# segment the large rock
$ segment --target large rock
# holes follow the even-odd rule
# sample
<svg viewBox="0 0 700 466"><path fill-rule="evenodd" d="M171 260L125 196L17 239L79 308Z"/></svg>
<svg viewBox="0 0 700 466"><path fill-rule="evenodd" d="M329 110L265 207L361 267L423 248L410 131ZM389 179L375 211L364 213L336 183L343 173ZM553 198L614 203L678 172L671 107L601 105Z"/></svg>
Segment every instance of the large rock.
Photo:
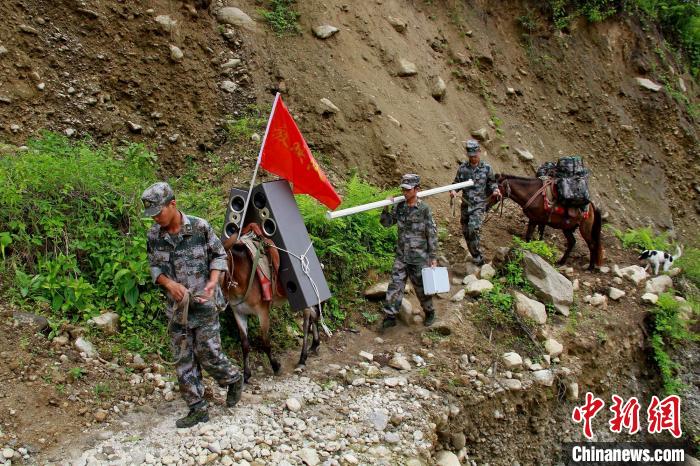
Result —
<svg viewBox="0 0 700 466"><path fill-rule="evenodd" d="M573 285L570 281L539 256L526 250L523 259L526 277L532 284L536 291L537 296L552 303L556 309L564 315L568 317L569 311L569 307L573 302Z"/></svg>
<svg viewBox="0 0 700 466"><path fill-rule="evenodd" d="M560 355L563 351L563 345L554 339L550 338L545 341L544 346L548 354L552 357L556 357Z"/></svg>
<svg viewBox="0 0 700 466"><path fill-rule="evenodd" d="M662 275L652 278L647 281L645 288L645 292L649 293L660 294L673 287L673 282L671 278L667 275Z"/></svg>
<svg viewBox="0 0 700 466"><path fill-rule="evenodd" d="M641 296L641 298L642 302L650 304L656 304L658 300L658 295L651 293L646 293Z"/></svg>
<svg viewBox="0 0 700 466"><path fill-rule="evenodd" d="M399 59L399 63L398 76L405 77L412 76L417 74L417 68L415 64L405 59Z"/></svg>
<svg viewBox="0 0 700 466"><path fill-rule="evenodd" d="M526 149L520 149L516 148L515 150L518 155L522 160L529 161L533 160L534 158L533 154L532 154Z"/></svg>
<svg viewBox="0 0 700 466"><path fill-rule="evenodd" d="M443 79L439 75L433 79L431 87L431 94L433 98L439 101L443 100L446 94L447 87Z"/></svg>
<svg viewBox="0 0 700 466"><path fill-rule="evenodd" d="M496 271L494 267L489 263L482 265L480 272L479 273L479 278L489 280L493 278L496 274Z"/></svg>
<svg viewBox="0 0 700 466"><path fill-rule="evenodd" d="M108 312L92 318L88 320L88 324L94 325L100 329L107 334L114 334L118 333L119 329L119 315L113 312Z"/></svg>
<svg viewBox="0 0 700 466"><path fill-rule="evenodd" d="M47 318L43 316L25 312L20 312L18 311L13 313L13 319L20 325L29 327L32 331L36 333L40 333L46 331L49 327L49 323Z"/></svg>
<svg viewBox="0 0 700 466"><path fill-rule="evenodd" d="M155 22L158 23L159 27L165 32L171 33L176 29L177 21L173 20L170 16L166 15L160 15L155 17Z"/></svg>
<svg viewBox="0 0 700 466"><path fill-rule="evenodd" d="M333 102L326 98L322 98L317 106L317 110L319 114L324 115L335 114L339 112L339 109Z"/></svg>
<svg viewBox="0 0 700 466"><path fill-rule="evenodd" d="M620 299L626 295L626 292L617 288L613 287L610 287L609 290L608 295L612 300L616 301Z"/></svg>
<svg viewBox="0 0 700 466"><path fill-rule="evenodd" d="M255 21L247 14L238 8L232 7L224 7L219 10L217 14L217 19L219 23L233 25L233 26L242 27L249 29L255 29Z"/></svg>
<svg viewBox="0 0 700 466"><path fill-rule="evenodd" d="M498 379L498 383L505 389L511 391L518 391L522 390L522 382L518 379L514 378L510 379L506 378L504 379Z"/></svg>
<svg viewBox="0 0 700 466"><path fill-rule="evenodd" d="M410 364L403 355L399 353L395 353L394 357L390 360L388 364L389 366L399 370L410 370L411 366Z"/></svg>
<svg viewBox="0 0 700 466"><path fill-rule="evenodd" d="M407 27L407 22L401 18L389 16L388 15L387 20L396 31L400 33L404 33L406 31Z"/></svg>
<svg viewBox="0 0 700 466"><path fill-rule="evenodd" d="M435 456L435 466L460 466L460 462L457 456L453 453L446 450L438 452Z"/></svg>
<svg viewBox="0 0 700 466"><path fill-rule="evenodd" d="M505 368L509 370L513 369L517 369L521 367L523 362L522 357L518 353L512 352L507 353L503 354L502 358Z"/></svg>
<svg viewBox="0 0 700 466"><path fill-rule="evenodd" d="M535 380L538 384L549 387L553 385L554 380L554 376L551 370L546 369L544 370L537 370L532 373Z"/></svg>
<svg viewBox="0 0 700 466"><path fill-rule="evenodd" d="M614 265L613 270L615 275L621 278L626 278L631 281L637 286L647 278L647 272L643 267L636 265L620 268L616 265Z"/></svg>
<svg viewBox="0 0 700 466"><path fill-rule="evenodd" d="M462 288L453 295L450 299L453 302L460 302L464 300L466 293L466 289Z"/></svg>
<svg viewBox="0 0 700 466"><path fill-rule="evenodd" d="M466 286L466 293L472 296L478 296L492 289L493 289L493 285L490 281L486 280L478 280L470 282Z"/></svg>
<svg viewBox="0 0 700 466"><path fill-rule="evenodd" d="M309 466L315 466L321 463L318 454L316 450L312 448L302 448L298 454L299 458L303 461L303 463Z"/></svg>
<svg viewBox="0 0 700 466"><path fill-rule="evenodd" d="M635 78L635 79L639 86L652 91L657 92L663 88L664 87L646 78L638 77Z"/></svg>
<svg viewBox="0 0 700 466"><path fill-rule="evenodd" d="M76 349L80 352L84 352L87 358L95 358L98 354L94 347L90 342L80 337L75 340L74 345Z"/></svg>
<svg viewBox="0 0 700 466"><path fill-rule="evenodd" d="M313 33L317 38L322 39L326 39L339 32L339 28L329 25L320 25L313 28Z"/></svg>
<svg viewBox="0 0 700 466"><path fill-rule="evenodd" d="M523 294L515 291L516 307L516 312L522 317L533 320L539 324L545 324L547 320L547 314L545 305L535 300L529 298Z"/></svg>

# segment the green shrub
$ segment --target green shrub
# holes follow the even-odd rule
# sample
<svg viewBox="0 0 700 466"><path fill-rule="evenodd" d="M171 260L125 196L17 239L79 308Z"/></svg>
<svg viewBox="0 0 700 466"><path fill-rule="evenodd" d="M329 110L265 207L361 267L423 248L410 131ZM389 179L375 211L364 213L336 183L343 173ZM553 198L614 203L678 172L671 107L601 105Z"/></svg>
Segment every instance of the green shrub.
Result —
<svg viewBox="0 0 700 466"><path fill-rule="evenodd" d="M694 333L689 330L687 324L681 317L680 312L682 303L678 301L669 293L662 293L653 312L652 334L651 341L654 358L660 370L665 391L669 394L676 394L683 389L683 385L676 375L678 364L672 360L668 350L685 341L700 341L700 335ZM700 311L700 307L697 303L690 301L686 304L690 306L695 315Z"/></svg>
<svg viewBox="0 0 700 466"><path fill-rule="evenodd" d="M551 246L544 241L539 241L541 240L526 242L519 238L514 236L513 240L517 248L523 250L531 252L538 255L546 260L550 263L554 263L560 254L556 247Z"/></svg>
<svg viewBox="0 0 700 466"><path fill-rule="evenodd" d="M624 233L616 229L612 229L616 237L621 241L623 248L628 249L635 249L640 251L650 249L667 251L671 249L671 246L666 233L655 235L650 228L641 228L637 229L629 229Z"/></svg>
<svg viewBox="0 0 700 466"><path fill-rule="evenodd" d="M271 27L278 35L295 34L299 34L301 31L298 21L300 14L293 9L292 7L296 0L270 0L270 10L260 10L261 15L269 23Z"/></svg>

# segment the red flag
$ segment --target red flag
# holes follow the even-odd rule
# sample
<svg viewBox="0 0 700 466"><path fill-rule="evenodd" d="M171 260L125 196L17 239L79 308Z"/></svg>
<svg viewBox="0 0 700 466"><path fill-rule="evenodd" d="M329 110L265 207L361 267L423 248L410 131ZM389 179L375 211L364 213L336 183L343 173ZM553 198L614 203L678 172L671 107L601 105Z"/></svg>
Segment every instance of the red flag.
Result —
<svg viewBox="0 0 700 466"><path fill-rule="evenodd" d="M267 133L263 143L260 166L270 172L278 175L292 183L294 194L308 194L321 202L332 210L336 208L342 201L314 158L306 142L286 107L278 95L275 100L272 111L272 116L268 124Z"/></svg>

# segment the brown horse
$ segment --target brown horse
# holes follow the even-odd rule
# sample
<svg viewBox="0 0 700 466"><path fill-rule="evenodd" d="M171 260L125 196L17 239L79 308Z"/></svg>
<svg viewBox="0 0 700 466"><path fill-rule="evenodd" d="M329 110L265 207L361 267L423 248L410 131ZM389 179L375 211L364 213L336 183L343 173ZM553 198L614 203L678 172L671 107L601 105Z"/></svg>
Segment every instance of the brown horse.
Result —
<svg viewBox="0 0 700 466"><path fill-rule="evenodd" d="M249 364L250 343L248 333L248 317L254 315L258 318L263 349L267 355L275 375L279 374L281 367L279 361L272 356L270 336L270 314L273 302L263 300L262 287L256 273L252 274L253 263L244 245L236 242L237 234L225 242L228 259L228 268L233 274L226 273L223 279L222 290L230 308L233 312L239 332L243 354L244 380L248 381L251 375ZM310 349L312 353L316 354L320 343L318 324L319 313L317 307L304 309L303 334L304 338L299 366L304 366L309 352L309 333L313 333L313 341ZM284 298L277 298L275 304L284 303ZM251 276L254 281L249 287Z"/></svg>
<svg viewBox="0 0 700 466"><path fill-rule="evenodd" d="M540 225L540 237L545 225L563 230L567 243L566 250L558 265L565 264L576 242L574 231L578 228L581 235L586 242L590 251L589 270L593 270L597 266L601 266L604 254L601 239L601 229L602 223L601 214L591 201L588 206L588 217L581 216L573 218L563 214L559 214L545 210L544 194L540 192L544 182L540 179L501 174L497 177L499 189L504 198L509 198L521 206L529 221L525 240L530 241L535 226ZM497 201L490 201L491 205Z"/></svg>

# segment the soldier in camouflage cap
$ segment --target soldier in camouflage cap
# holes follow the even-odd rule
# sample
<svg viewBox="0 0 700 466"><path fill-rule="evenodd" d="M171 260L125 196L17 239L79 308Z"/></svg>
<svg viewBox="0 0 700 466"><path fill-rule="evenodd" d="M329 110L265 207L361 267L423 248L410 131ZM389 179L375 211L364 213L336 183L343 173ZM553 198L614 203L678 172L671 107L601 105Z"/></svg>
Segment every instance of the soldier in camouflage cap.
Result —
<svg viewBox="0 0 700 466"><path fill-rule="evenodd" d="M494 173L490 165L480 160L480 144L475 140L466 140L464 146L469 160L461 164L454 179L453 183L463 182L472 179L475 185L462 189L461 222L462 231L474 264L483 265L484 261L480 246L480 230L486 210L487 201L490 195L500 199L501 194L498 188ZM449 193L453 198L458 194L454 190Z"/></svg>
<svg viewBox="0 0 700 466"><path fill-rule="evenodd" d="M218 307L223 307L223 296L218 281L221 271L227 270L226 254L221 243L208 222L200 218L183 214L178 210L173 191L167 183L159 182L145 190L142 197L146 215L151 216L156 222L148 232L147 247L151 273L153 281L164 289L168 300L167 317L173 355L181 393L190 408L188 415L176 421L177 427L190 427L200 422L208 421L207 403L204 399L201 368L205 369L222 386L228 386L227 405L232 408L240 400L243 382L238 368L231 363L222 350L221 345Z"/></svg>
<svg viewBox="0 0 700 466"><path fill-rule="evenodd" d="M400 186L406 201L398 203L392 210L385 208L381 214L380 221L383 226L388 227L398 224L398 241L395 260L392 271L392 281L388 288L384 306L385 318L382 324L383 329L396 325L396 317L399 311L407 278L411 280L425 314L424 324L429 327L436 318L431 296L424 295L421 271L424 267L437 267L437 230L432 215L430 207L418 199L417 195L420 184L420 176L413 174L403 175Z"/></svg>

